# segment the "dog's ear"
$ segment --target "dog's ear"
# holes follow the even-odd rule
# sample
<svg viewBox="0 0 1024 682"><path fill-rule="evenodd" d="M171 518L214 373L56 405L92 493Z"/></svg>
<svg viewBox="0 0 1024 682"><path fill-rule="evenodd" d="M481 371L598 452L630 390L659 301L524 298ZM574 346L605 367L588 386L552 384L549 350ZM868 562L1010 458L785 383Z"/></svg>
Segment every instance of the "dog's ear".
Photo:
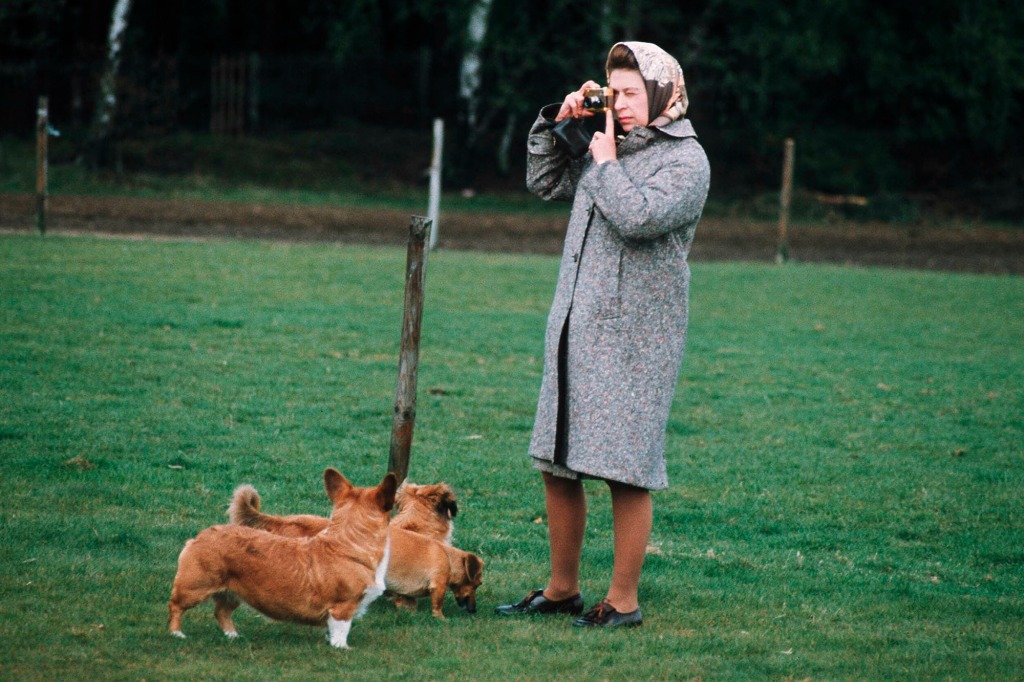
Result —
<svg viewBox="0 0 1024 682"><path fill-rule="evenodd" d="M436 510L439 515L452 519L456 517L458 513L458 508L455 495L451 488L444 484L438 486L439 498L437 502Z"/></svg>
<svg viewBox="0 0 1024 682"><path fill-rule="evenodd" d="M393 472L389 472L384 478L377 489L377 499L382 509L387 512L390 512L394 506L396 491L398 486L397 477Z"/></svg>
<svg viewBox="0 0 1024 682"><path fill-rule="evenodd" d="M463 569L467 577L474 583L478 583L482 581L482 575L484 563L478 556L472 553L466 553L463 559Z"/></svg>
<svg viewBox="0 0 1024 682"><path fill-rule="evenodd" d="M352 485L340 472L333 468L327 468L324 473L324 483L326 492L332 503L335 502L337 497L351 489Z"/></svg>

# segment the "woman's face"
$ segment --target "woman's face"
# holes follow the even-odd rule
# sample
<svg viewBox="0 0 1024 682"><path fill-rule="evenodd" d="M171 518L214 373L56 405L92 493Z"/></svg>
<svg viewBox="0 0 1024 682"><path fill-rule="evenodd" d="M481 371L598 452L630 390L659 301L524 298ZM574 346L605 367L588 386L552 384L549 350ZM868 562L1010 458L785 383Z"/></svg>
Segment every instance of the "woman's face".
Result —
<svg viewBox="0 0 1024 682"><path fill-rule="evenodd" d="M645 126L649 123L648 116L648 100L646 87L643 79L639 71L624 69L616 69L609 74L609 85L615 92L614 114L624 131L628 133L634 126Z"/></svg>

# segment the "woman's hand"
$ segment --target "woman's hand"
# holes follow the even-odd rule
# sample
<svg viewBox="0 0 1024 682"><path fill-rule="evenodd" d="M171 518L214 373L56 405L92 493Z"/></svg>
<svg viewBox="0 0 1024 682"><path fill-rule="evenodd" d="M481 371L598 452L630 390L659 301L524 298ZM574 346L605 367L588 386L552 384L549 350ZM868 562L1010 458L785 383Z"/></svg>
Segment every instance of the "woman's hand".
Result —
<svg viewBox="0 0 1024 682"><path fill-rule="evenodd" d="M593 112L588 111L583 108L583 104L584 98L583 94L586 89L602 87L593 81L588 81L583 84L579 90L569 93L565 98L555 119L556 123L567 118L579 118L585 116L594 116Z"/></svg>
<svg viewBox="0 0 1024 682"><path fill-rule="evenodd" d="M617 154L613 112L609 109L606 113L606 125L604 131L595 132L589 147L590 152L598 165L610 161L616 160Z"/></svg>

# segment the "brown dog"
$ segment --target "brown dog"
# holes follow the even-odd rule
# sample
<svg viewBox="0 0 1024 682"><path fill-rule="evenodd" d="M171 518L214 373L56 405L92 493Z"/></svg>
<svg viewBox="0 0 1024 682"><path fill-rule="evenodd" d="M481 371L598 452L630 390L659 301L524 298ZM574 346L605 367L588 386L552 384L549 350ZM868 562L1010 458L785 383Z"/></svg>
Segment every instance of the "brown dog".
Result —
<svg viewBox="0 0 1024 682"><path fill-rule="evenodd" d="M328 468L324 474L325 489L333 505L332 516L322 531L311 537L296 538L277 535L261 530L235 525L214 526L203 531L187 543L181 553L169 603L169 628L173 636L182 637L181 624L182 614L212 596L216 604L215 617L229 639L238 636L230 615L242 600L271 618L310 624L327 624L330 645L345 649L352 620L362 614L371 602L385 590L384 579L389 561L388 523L397 488L397 477L389 473L377 487L356 488L338 471Z"/></svg>
<svg viewBox="0 0 1024 682"><path fill-rule="evenodd" d="M400 487L396 497L396 514L392 521L393 526L421 534L450 545L454 528L454 519L459 513L455 494L451 487L444 483L421 485L405 482Z"/></svg>
<svg viewBox="0 0 1024 682"><path fill-rule="evenodd" d="M476 591L482 582L484 562L475 554L458 549L423 535L400 528L391 528L390 535L392 554L385 577L386 590L395 597L395 604L415 611L417 598L429 596L433 615L443 620L443 604L446 591L449 587L459 606L469 613L476 613Z"/></svg>
<svg viewBox="0 0 1024 682"><path fill-rule="evenodd" d="M456 497L451 487L444 483L421 485L405 482L398 489L395 500L397 512L391 521L391 527L406 529L450 545L453 532L454 519L458 512ZM268 530L277 534L295 537L311 536L321 531L328 523L328 518L312 515L275 516L261 513L261 498L252 485L240 485L234 492L228 511L231 522L235 524Z"/></svg>
<svg viewBox="0 0 1024 682"><path fill-rule="evenodd" d="M398 512L390 524L391 557L385 577L385 585L399 606L415 609L417 597L430 596L433 616L443 618L442 606L446 589L450 587L458 605L469 613L476 612L476 590L482 582L483 562L477 555L449 546L447 542L451 537L452 519L458 512L454 494L446 484L418 485L405 483L400 487L396 496ZM232 523L257 528L288 537L306 537L317 534L327 524L327 519L313 515L278 516L262 513L260 495L250 484L237 487L228 510Z"/></svg>

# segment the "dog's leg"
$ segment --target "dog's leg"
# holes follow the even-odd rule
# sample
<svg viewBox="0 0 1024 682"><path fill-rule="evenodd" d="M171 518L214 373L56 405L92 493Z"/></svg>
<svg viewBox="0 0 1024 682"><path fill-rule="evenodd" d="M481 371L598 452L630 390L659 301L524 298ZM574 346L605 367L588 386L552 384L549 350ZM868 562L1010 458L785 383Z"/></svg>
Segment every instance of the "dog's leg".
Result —
<svg viewBox="0 0 1024 682"><path fill-rule="evenodd" d="M328 639L331 645L337 648L348 648L347 638L360 603L353 600L338 602L331 607L328 612Z"/></svg>
<svg viewBox="0 0 1024 682"><path fill-rule="evenodd" d="M181 590L175 586L168 604L169 610L169 630L172 636L180 638L186 638L181 629L181 622L184 612L203 602L210 595L202 593L192 593Z"/></svg>
<svg viewBox="0 0 1024 682"><path fill-rule="evenodd" d="M169 604L169 630L174 637L185 638L181 628L181 620L184 613L200 604L225 587L214 573L203 566L203 561L196 553L203 554L196 539L187 541L179 556L178 567L173 583Z"/></svg>
<svg viewBox="0 0 1024 682"><path fill-rule="evenodd" d="M170 613L169 618L169 630L171 635L178 638L185 639L186 637L181 629L181 617L184 611L173 602L169 602L169 609Z"/></svg>
<svg viewBox="0 0 1024 682"><path fill-rule="evenodd" d="M447 586L443 581L438 584L431 585L430 596L433 617L444 620L443 609L443 605L445 594L447 590Z"/></svg>
<svg viewBox="0 0 1024 682"><path fill-rule="evenodd" d="M334 648L348 649L347 639L351 626L351 620L338 620L329 615L328 620L328 638L330 643Z"/></svg>
<svg viewBox="0 0 1024 682"><path fill-rule="evenodd" d="M390 535L386 541L382 559L375 572L374 584L368 587L364 593L355 617L359 618L364 614L371 603L385 592L386 587L385 580L388 565L390 561L391 545Z"/></svg>
<svg viewBox="0 0 1024 682"><path fill-rule="evenodd" d="M238 638L238 633L233 623L232 616L233 611L241 604L240 600L234 593L227 591L215 593L213 597L215 604L215 617L225 635L230 639Z"/></svg>

